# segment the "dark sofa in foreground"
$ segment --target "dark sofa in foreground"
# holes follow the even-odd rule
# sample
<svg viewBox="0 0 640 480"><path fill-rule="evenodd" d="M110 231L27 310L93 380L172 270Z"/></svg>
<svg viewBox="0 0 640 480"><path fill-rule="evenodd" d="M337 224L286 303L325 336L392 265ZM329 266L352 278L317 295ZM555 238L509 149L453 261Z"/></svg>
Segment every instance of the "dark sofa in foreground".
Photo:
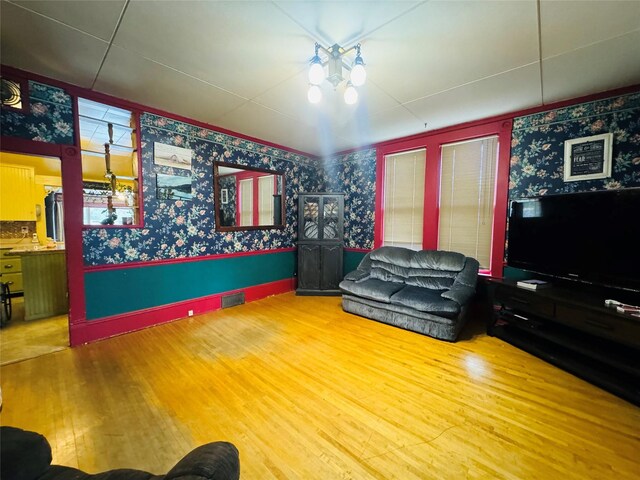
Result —
<svg viewBox="0 0 640 480"><path fill-rule="evenodd" d="M37 433L3 425L0 429L0 479L5 480L182 480L239 480L239 454L235 446L227 442L214 442L203 445L190 452L165 475L158 476L141 470L123 469L112 470L96 474L89 474L74 468L56 465L51 465L52 456L50 446L45 437Z"/></svg>
<svg viewBox="0 0 640 480"><path fill-rule="evenodd" d="M444 340L455 341L466 320L468 305L475 292L479 265L477 260L455 252L429 250L415 251L399 247L382 247L367 254L356 270L346 275L340 286L343 293L342 306L345 311Z"/></svg>

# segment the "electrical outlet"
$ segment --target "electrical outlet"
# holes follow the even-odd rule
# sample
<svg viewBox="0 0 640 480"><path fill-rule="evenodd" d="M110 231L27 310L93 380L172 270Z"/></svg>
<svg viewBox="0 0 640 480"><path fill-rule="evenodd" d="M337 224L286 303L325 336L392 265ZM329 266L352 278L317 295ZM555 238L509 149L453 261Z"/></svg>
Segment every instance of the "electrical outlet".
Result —
<svg viewBox="0 0 640 480"><path fill-rule="evenodd" d="M194 311L192 310L188 310L188 316L190 317L194 315Z"/></svg>
<svg viewBox="0 0 640 480"><path fill-rule="evenodd" d="M21 229L21 233L24 234L28 234L29 232L29 228L25 226L22 226Z"/></svg>

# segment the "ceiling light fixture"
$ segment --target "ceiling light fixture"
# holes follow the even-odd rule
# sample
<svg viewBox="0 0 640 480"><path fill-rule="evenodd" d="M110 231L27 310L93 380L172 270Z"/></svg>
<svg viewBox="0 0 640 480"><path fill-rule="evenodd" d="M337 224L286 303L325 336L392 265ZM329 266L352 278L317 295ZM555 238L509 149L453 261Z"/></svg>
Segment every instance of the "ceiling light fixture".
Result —
<svg viewBox="0 0 640 480"><path fill-rule="evenodd" d="M364 68L364 62L361 56L361 45L358 44L348 49L345 49L337 44L327 48L315 43L315 53L310 62L310 66L308 74L310 85L308 93L308 99L310 103L319 103L322 98L322 94L320 86L325 79L329 81L335 89L346 80L343 70L346 70L350 72L344 96L345 103L351 105L356 103L358 99L358 93L355 87L362 86L366 80L366 72ZM350 66L344 59L345 55L353 51L356 50L356 58ZM319 54L321 50L327 57L324 61ZM327 72L324 71L327 66Z"/></svg>

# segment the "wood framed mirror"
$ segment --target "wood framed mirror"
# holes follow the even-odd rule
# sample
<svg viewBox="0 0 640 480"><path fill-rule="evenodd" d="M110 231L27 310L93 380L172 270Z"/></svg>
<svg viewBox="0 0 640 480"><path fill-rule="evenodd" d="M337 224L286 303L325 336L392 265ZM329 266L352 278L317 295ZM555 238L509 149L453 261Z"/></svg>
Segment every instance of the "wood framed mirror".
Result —
<svg viewBox="0 0 640 480"><path fill-rule="evenodd" d="M216 224L216 231L234 231L284 228L285 218L284 204L285 181L283 172L223 162L214 162L214 197Z"/></svg>

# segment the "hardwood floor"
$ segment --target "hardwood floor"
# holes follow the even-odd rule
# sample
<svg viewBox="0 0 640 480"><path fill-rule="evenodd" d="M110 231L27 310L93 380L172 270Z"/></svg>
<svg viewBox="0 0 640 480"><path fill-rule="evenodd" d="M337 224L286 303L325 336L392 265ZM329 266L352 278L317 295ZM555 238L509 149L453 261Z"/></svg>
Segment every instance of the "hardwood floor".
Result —
<svg viewBox="0 0 640 480"><path fill-rule="evenodd" d="M242 479L460 479L464 478L551 479L631 479L640 476L640 409L497 339L485 336L481 322L471 323L455 345L341 312L339 297L302 297L286 294L6 366L0 369L4 403L0 423L42 432L52 444L54 462L94 472L129 466L163 474L188 450L205 442L222 439L232 442L240 449Z"/></svg>
<svg viewBox="0 0 640 480"><path fill-rule="evenodd" d="M13 309L12 318L0 331L0 366L15 362L36 357L69 348L68 315L61 315L36 320L24 321L24 297L13 297L12 302Z"/></svg>

